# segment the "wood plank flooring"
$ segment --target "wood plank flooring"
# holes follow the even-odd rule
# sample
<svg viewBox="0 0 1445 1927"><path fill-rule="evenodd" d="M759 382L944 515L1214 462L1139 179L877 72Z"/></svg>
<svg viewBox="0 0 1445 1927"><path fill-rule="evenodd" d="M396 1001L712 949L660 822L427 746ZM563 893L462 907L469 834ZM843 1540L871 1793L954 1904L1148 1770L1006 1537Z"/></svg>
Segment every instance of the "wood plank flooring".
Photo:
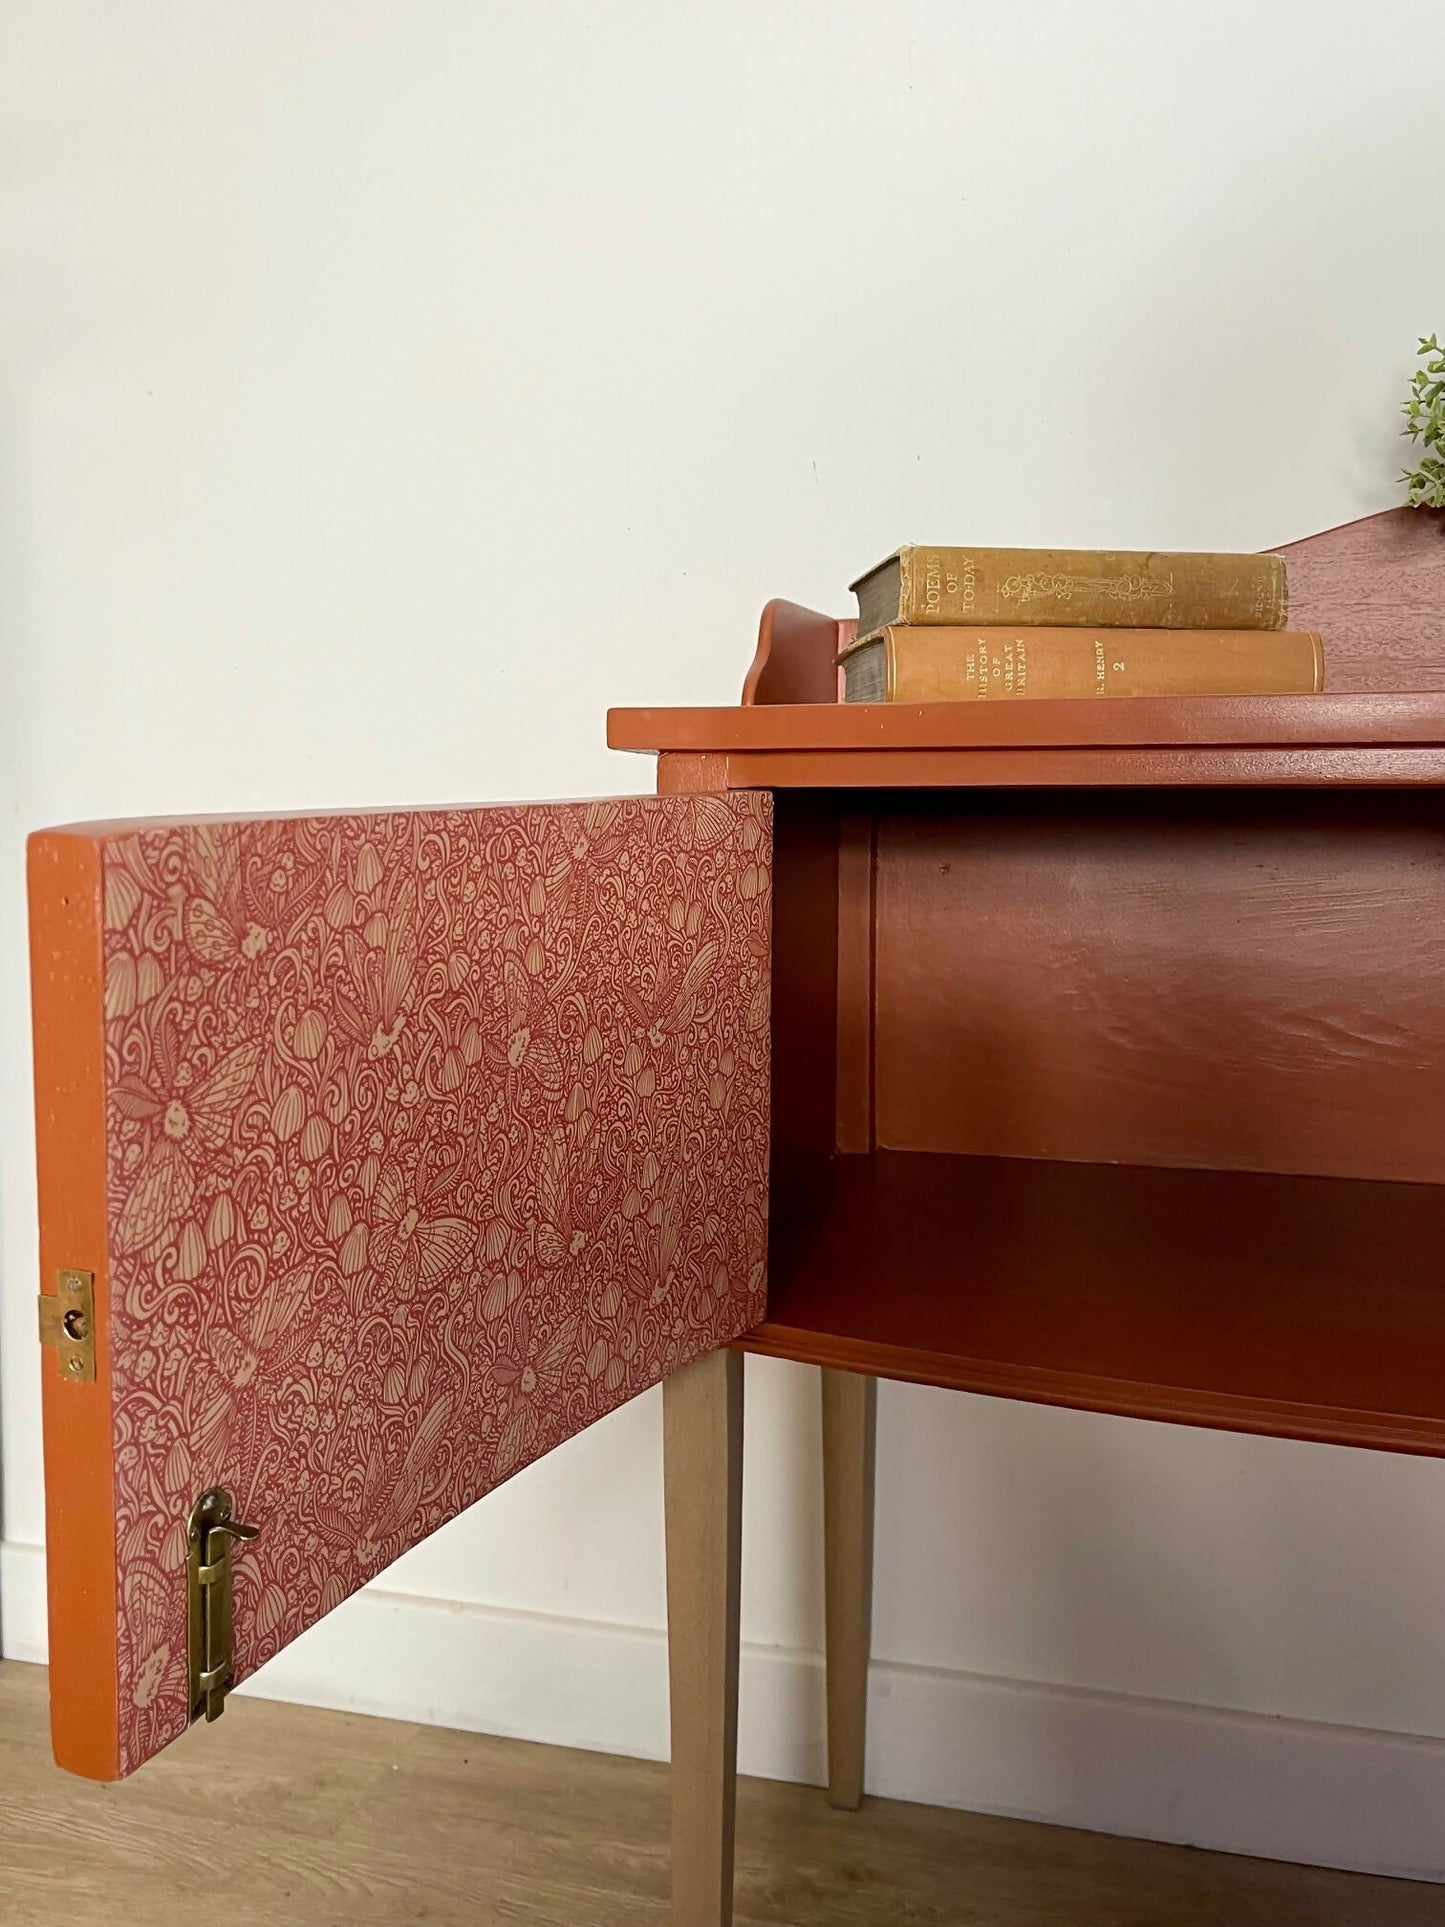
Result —
<svg viewBox="0 0 1445 1927"><path fill-rule="evenodd" d="M7 1927L171 1927L211 1921L230 1927L666 1927L667 1770L664 1766L239 1698L216 1727L197 1729L127 1783L103 1788L62 1775L49 1760L43 1668L0 1663L0 1921ZM870 1799L858 1815L834 1812L817 1790L745 1780L738 1808L738 1927L1409 1927L1442 1927L1445 1889L1345 1875Z"/></svg>

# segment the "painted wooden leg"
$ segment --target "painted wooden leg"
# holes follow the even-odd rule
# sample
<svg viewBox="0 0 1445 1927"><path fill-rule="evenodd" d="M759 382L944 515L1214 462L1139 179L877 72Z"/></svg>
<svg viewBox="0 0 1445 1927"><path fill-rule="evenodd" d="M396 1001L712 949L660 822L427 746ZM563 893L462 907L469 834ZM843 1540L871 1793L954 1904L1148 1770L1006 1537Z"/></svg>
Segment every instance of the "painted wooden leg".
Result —
<svg viewBox="0 0 1445 1927"><path fill-rule="evenodd" d="M743 1357L725 1349L696 1361L664 1381L664 1464L671 1727L671 1879L673 1927L729 1927L732 1913L738 1681L743 1412Z"/></svg>
<svg viewBox="0 0 1445 1927"><path fill-rule="evenodd" d="M854 1811L860 1806L864 1788L868 1667L871 1634L876 1406L876 1379L861 1373L822 1369L825 1562L826 1662L829 1798L833 1806Z"/></svg>

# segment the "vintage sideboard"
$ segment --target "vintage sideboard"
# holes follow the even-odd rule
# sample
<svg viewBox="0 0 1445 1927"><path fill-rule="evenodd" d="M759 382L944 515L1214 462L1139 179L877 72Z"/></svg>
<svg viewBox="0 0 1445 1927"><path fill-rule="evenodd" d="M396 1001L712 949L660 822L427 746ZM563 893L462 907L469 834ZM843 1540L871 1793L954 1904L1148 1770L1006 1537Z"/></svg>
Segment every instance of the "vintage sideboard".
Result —
<svg viewBox="0 0 1445 1927"><path fill-rule="evenodd" d="M849 625L781 602L769 606L740 708L612 711L611 745L659 755L657 796L587 803L82 826L36 834L30 848L53 1739L60 1764L101 1780L133 1771L278 1649L441 1522L621 1401L664 1380L676 1921L710 1927L730 1917L744 1349L824 1367L830 1779L840 1805L862 1796L871 1550L873 1385L879 1375L1164 1420L1445 1454L1445 1309L1436 1256L1445 1232L1445 541L1438 519L1399 510L1290 547L1295 623L1325 632L1329 693L1312 697L841 707L833 659Z"/></svg>

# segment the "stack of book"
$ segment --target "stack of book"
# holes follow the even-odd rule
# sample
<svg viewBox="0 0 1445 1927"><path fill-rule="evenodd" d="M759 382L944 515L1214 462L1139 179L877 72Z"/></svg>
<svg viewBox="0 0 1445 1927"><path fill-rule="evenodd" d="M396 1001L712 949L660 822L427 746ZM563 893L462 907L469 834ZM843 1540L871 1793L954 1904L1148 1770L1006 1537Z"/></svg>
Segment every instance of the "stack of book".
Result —
<svg viewBox="0 0 1445 1927"><path fill-rule="evenodd" d="M860 606L857 638L840 656L847 702L925 702L1102 696L1303 693L1323 688L1323 652L1318 634L1286 630L1288 600L1285 563L1279 556L1223 553L1159 553L910 546L902 548L852 585Z"/></svg>

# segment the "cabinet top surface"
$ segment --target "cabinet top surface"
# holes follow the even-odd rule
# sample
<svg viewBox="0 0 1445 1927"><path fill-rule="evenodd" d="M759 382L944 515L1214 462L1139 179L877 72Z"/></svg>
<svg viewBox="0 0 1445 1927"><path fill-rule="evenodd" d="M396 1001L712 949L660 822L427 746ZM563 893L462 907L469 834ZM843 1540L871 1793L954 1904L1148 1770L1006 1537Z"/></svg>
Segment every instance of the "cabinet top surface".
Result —
<svg viewBox="0 0 1445 1927"><path fill-rule="evenodd" d="M1248 746L1284 749L1445 746L1445 692L1395 692L1244 697L1126 698L920 705L799 703L687 708L614 708L608 712L607 741L611 748L642 752L879 752L909 750L983 751L1106 747L1141 752L1165 747Z"/></svg>

